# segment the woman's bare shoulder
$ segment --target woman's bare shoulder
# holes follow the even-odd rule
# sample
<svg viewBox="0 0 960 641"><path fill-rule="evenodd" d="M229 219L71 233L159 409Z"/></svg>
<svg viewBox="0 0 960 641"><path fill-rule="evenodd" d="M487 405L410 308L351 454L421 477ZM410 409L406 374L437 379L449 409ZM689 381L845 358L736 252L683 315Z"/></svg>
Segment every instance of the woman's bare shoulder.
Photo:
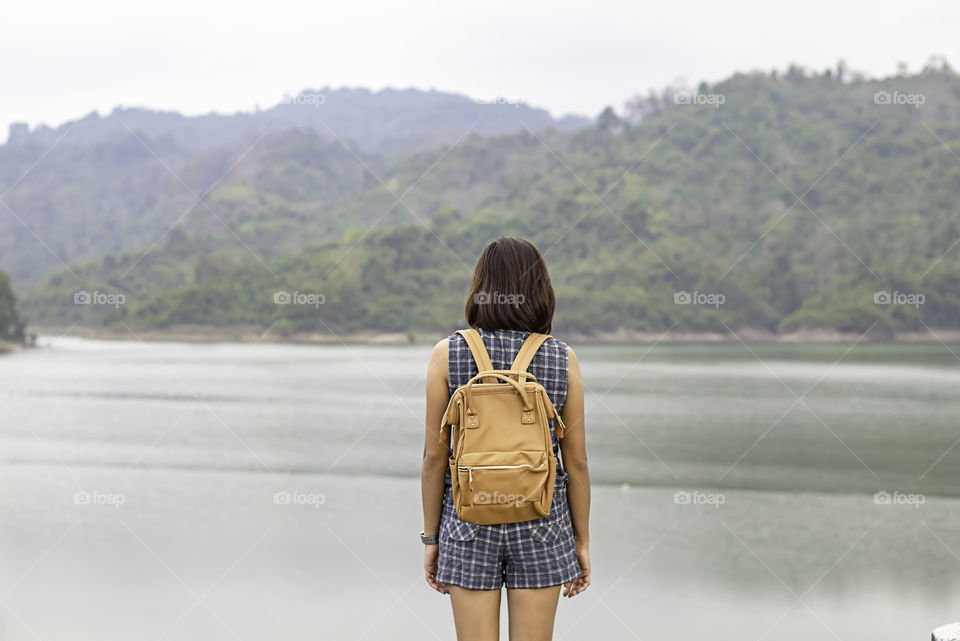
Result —
<svg viewBox="0 0 960 641"><path fill-rule="evenodd" d="M433 348L432 352L432 356L437 356L441 355L446 356L449 350L449 338L445 337L436 343Z"/></svg>
<svg viewBox="0 0 960 641"><path fill-rule="evenodd" d="M431 353L428 370L428 378L433 377L441 378L446 381L448 376L449 341L446 337L436 343Z"/></svg>

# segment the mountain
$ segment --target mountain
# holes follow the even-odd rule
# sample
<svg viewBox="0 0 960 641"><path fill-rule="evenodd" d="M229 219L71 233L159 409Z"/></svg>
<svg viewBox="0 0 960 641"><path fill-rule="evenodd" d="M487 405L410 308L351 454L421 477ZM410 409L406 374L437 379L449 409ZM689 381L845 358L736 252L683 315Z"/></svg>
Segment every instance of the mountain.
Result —
<svg viewBox="0 0 960 641"><path fill-rule="evenodd" d="M151 140L163 139L191 151L227 147L272 129L311 130L324 138L351 141L368 153L395 153L452 143L469 131L481 135L494 135L520 131L528 127L536 131L551 127L573 131L590 123L585 117L570 115L556 120L545 110L501 99L488 102L474 100L464 95L435 91L385 89L373 92L367 88L327 88L305 90L266 110L228 115L185 116L177 113L118 107L102 118L95 111L84 118L54 128L40 126L31 131L25 124L13 124L10 129L7 145L15 146L32 143L45 147L55 144L89 146L109 141L132 130Z"/></svg>
<svg viewBox="0 0 960 641"><path fill-rule="evenodd" d="M267 111L229 116L184 117L179 114L119 109L104 118L93 115L53 130L43 127L31 132L13 126L8 144L0 146L0 185L4 193L0 219L0 259L16 283L35 282L55 269L158 242L174 224L191 233L217 235L238 226L252 228L265 219L276 233L286 220L286 236L260 251L268 256L341 233L348 218L335 205L371 186L390 164L424 146L434 146L473 136L551 127L575 127L587 121L575 118L554 121L547 112L519 104L485 104L451 93L391 90L325 89L318 92L304 92Z"/></svg>
<svg viewBox="0 0 960 641"><path fill-rule="evenodd" d="M874 80L804 72L737 74L715 86L701 85L696 93L647 98L640 122L627 121L608 110L591 127L574 132L555 130L468 138L455 145L419 152L377 169L353 159L367 173L324 210L343 227L321 234L312 219L278 215L263 204L281 173L266 180L237 180L236 208L248 207L250 218L221 233L180 225L144 256L143 246L62 270L24 293L21 307L30 318L47 323L119 323L150 328L184 323L261 325L281 332L446 329L458 325L473 263L484 244L497 235L518 235L534 241L545 253L558 294L557 331L765 329L777 332L819 327L852 332L959 327L960 316L960 77L944 64L913 75ZM74 305L72 295L78 290L124 294L123 305ZM302 206L295 184L305 189L310 177L296 178L305 161L294 154L287 203ZM322 149L324 140L304 139L304 149ZM278 248L275 238L297 238ZM277 142L278 153L294 142ZM232 195L213 192L211 201Z"/></svg>

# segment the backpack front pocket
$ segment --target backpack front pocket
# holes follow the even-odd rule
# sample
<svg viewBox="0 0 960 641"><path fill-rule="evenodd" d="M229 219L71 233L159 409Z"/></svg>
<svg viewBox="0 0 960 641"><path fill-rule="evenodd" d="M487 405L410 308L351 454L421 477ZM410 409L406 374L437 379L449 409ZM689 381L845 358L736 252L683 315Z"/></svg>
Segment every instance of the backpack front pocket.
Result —
<svg viewBox="0 0 960 641"><path fill-rule="evenodd" d="M515 452L479 452L465 454L460 458L457 469L463 506L516 509L526 504L542 505L550 470L549 459L544 451L519 451Z"/></svg>

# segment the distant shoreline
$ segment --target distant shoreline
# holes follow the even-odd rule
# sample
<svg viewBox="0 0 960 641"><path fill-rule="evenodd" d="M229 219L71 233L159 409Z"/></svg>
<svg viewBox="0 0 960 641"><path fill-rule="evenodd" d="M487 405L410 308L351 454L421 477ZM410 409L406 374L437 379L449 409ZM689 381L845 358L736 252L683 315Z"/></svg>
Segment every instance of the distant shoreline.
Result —
<svg viewBox="0 0 960 641"><path fill-rule="evenodd" d="M21 349L25 346L17 343L11 343L1 340L0 341L0 354L10 353Z"/></svg>
<svg viewBox="0 0 960 641"><path fill-rule="evenodd" d="M161 329L72 327L30 326L29 332L45 336L68 336L100 340L139 340L152 342L241 343L265 342L276 343L332 344L349 343L353 344L416 345L432 344L446 336L444 332L415 331L411 332L362 332L333 334L329 333L299 333L283 335L252 326L213 327L209 326L175 326ZM895 333L874 331L865 336L860 333L825 330L811 330L779 334L763 330L745 328L736 330L737 335L709 332L642 332L627 330L586 334L575 332L556 332L556 336L570 343L585 344L622 344L668 342L740 342L809 343L851 343L859 340L873 342L960 342L960 330L952 329L936 330L932 332L905 332ZM15 350L22 346L0 343L0 352Z"/></svg>

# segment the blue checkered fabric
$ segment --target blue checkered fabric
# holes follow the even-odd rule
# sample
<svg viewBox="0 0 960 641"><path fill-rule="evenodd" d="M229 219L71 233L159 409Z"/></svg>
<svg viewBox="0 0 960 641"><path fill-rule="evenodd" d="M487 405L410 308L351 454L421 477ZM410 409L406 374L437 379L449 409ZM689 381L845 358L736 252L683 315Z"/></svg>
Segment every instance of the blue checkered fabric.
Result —
<svg viewBox="0 0 960 641"><path fill-rule="evenodd" d="M499 589L505 585L509 589L536 589L564 584L580 576L581 572L575 549L575 540L566 493L566 486L555 486L550 515L532 521L494 525L478 525L459 520L456 515L450 487L446 489L439 531L438 582L476 590Z"/></svg>
<svg viewBox="0 0 960 641"><path fill-rule="evenodd" d="M478 525L458 520L453 502L448 468L439 535L438 582L479 590L499 589L505 585L509 589L528 589L549 587L566 583L581 575L575 549L575 539L566 493L567 475L562 471L558 439L553 435L553 447L558 466L550 514L542 518L524 522L493 525ZM544 387L558 412L562 412L566 401L568 374L567 344L555 339L548 339L539 349L528 369ZM480 331L494 368L507 370L530 332L512 330ZM449 337L449 381L451 394L479 372L465 339L457 333Z"/></svg>

